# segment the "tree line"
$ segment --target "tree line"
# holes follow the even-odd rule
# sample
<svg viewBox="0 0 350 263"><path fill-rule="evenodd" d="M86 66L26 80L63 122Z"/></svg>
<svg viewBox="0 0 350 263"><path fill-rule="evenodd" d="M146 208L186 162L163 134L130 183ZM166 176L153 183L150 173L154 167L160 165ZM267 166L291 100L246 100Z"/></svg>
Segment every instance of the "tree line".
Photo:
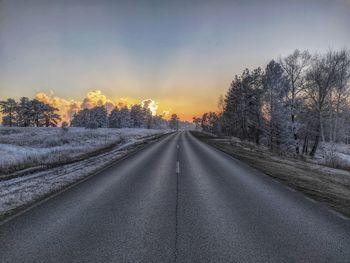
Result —
<svg viewBox="0 0 350 263"><path fill-rule="evenodd" d="M81 110L74 114L70 124L73 127L98 128L136 128L159 129L170 129L177 130L181 128L188 128L191 124L179 120L178 114L172 114L170 120L164 119L162 115L157 115L153 116L149 108L136 103L129 108L127 106L121 107L115 107L109 114L104 106L97 106L90 109L86 108ZM0 102L0 111L2 114L2 125L12 127L55 127L61 122L61 116L57 113L58 109L48 104L42 102L36 99L30 99L26 97L22 97L18 102L11 98ZM68 124L64 123L65 128Z"/></svg>
<svg viewBox="0 0 350 263"><path fill-rule="evenodd" d="M225 96L219 99L220 112L207 112L200 118L194 118L193 122L205 131L215 134L233 136L260 144L268 145L271 150L283 150L290 149L297 154L307 154L314 156L321 141L335 143L339 142L350 143L350 53L346 50L335 51L331 50L323 54L316 54L312 55L307 51L295 50L293 53L277 61L271 60L267 65L264 70L259 67L253 70L245 69L242 74L235 76Z"/></svg>
<svg viewBox="0 0 350 263"><path fill-rule="evenodd" d="M135 104L130 107L130 109L126 106L120 108L116 107L109 114L104 106L100 106L89 109L84 109L74 114L73 118L71 122L71 126L79 127L92 128L136 128L159 129L164 129L168 128L168 121L163 118L163 116L159 115L153 116L149 108L143 107L139 104Z"/></svg>
<svg viewBox="0 0 350 263"><path fill-rule="evenodd" d="M0 102L0 111L3 115L2 120L2 125L11 127L15 126L24 127L42 127L57 126L61 118L59 114L57 114L58 109L48 104L42 102L36 99L30 99L26 97L21 97L18 103L16 100L10 98L6 100Z"/></svg>

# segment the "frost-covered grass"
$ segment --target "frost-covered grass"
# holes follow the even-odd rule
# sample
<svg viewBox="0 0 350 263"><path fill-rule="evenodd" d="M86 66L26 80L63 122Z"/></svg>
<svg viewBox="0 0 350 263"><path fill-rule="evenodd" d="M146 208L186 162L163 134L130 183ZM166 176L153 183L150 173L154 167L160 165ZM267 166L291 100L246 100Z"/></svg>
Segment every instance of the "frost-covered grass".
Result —
<svg viewBox="0 0 350 263"><path fill-rule="evenodd" d="M0 177L0 219L6 216L10 215L23 208L88 176L98 171L117 160L132 150L142 146L157 139L162 134L169 132L165 130L131 129L104 129L90 130L78 128L70 128L66 134L59 128L0 128L0 159L1 169L12 167L23 167L27 165L31 166L72 159L75 156L85 157L73 162L63 162L53 167L49 167L16 177Z"/></svg>
<svg viewBox="0 0 350 263"><path fill-rule="evenodd" d="M345 144L341 143L334 143L322 142L319 148L315 159L318 163L326 165L332 167L341 169L348 170L350 171L350 145Z"/></svg>
<svg viewBox="0 0 350 263"><path fill-rule="evenodd" d="M52 168L22 176L4 180L0 180L0 219L10 215L45 197L50 195L82 179L83 179L109 165L124 156L131 151L158 139L156 135L165 131L145 131L146 134L151 136L145 137L138 132L142 131L128 130L122 132L128 132L127 138L134 138L127 142L116 146L105 152L76 162L62 165Z"/></svg>
<svg viewBox="0 0 350 263"><path fill-rule="evenodd" d="M44 165L44 166L60 164L82 159L101 152L114 146L130 142L133 140L165 132L164 130L138 129L114 129L106 128L98 129L70 128L66 133L60 128L48 128L16 127L12 128L6 127L0 127L0 175L9 173L28 168Z"/></svg>
<svg viewBox="0 0 350 263"><path fill-rule="evenodd" d="M327 204L350 218L350 172L343 169L338 169L332 168L320 163L323 159L296 158L291 155L276 153L272 153L268 148L251 143L244 142L236 138L220 138L198 132L192 132L196 137L205 142L242 161L287 185L290 187L302 192L314 199ZM349 150L346 145L340 146L336 153L340 153L347 154Z"/></svg>

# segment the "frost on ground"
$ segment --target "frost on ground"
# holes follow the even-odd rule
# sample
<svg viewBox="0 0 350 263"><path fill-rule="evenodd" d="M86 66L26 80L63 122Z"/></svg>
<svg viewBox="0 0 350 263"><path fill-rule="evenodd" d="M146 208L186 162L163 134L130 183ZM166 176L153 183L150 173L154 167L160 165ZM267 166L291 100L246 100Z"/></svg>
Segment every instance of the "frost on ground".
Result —
<svg viewBox="0 0 350 263"><path fill-rule="evenodd" d="M106 128L96 129L70 128L66 133L60 128L21 128L23 127L8 128L2 127L0 130L0 174L6 174L32 167L43 165L51 165L60 164L89 157L94 154L114 146L123 144L132 140L161 133L165 130L137 129L116 129Z"/></svg>
<svg viewBox="0 0 350 263"><path fill-rule="evenodd" d="M336 168L348 170L350 171L350 145L349 145L342 143L333 143L323 142L320 146L316 156L315 161L321 164L327 165Z"/></svg>
<svg viewBox="0 0 350 263"><path fill-rule="evenodd" d="M198 132L193 132L194 135L201 140L244 162L270 176L278 180L282 183L303 193L320 202L325 203L350 218L350 172L346 170L333 168L319 164L322 159L314 161L306 158L306 160L271 152L265 147L255 145L257 144L242 141L236 138L221 138ZM343 147L343 154L348 153L348 147Z"/></svg>
<svg viewBox="0 0 350 263"><path fill-rule="evenodd" d="M101 169L107 165L115 161L132 149L155 137L168 131L162 130L132 129L108 129L88 130L77 128L71 128L67 134L61 134L60 128L22 128L8 129L1 128L0 145L0 151L1 165L10 163L13 164L31 160L30 158L37 158L38 163L43 162L48 159L59 158L60 155L73 156L95 150L110 144L115 145L107 151L76 162L58 166L54 168L10 179L0 180L0 218L10 214L18 209L36 201L49 194L59 190ZM67 142L62 145L58 144L63 140Z"/></svg>

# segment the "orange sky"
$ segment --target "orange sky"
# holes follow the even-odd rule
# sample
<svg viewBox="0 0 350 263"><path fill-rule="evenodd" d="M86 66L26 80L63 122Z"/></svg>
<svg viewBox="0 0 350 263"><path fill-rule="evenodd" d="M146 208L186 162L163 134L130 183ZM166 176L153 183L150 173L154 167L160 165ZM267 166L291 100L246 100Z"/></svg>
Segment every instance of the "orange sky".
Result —
<svg viewBox="0 0 350 263"><path fill-rule="evenodd" d="M348 0L296 0L207 1L203 1L199 4L195 1L106 1L82 0L72 1L13 0L0 2L0 100L24 96L33 98L38 93L44 93L50 96L44 98L58 104L68 117L71 113L67 110L72 102L75 108L79 108L89 92L99 89L106 100L114 104L122 98L127 98L130 103L140 103L147 98L158 102L157 114L165 111L178 114L182 120L192 120L192 116L200 116L203 112L216 110L218 97L225 94L235 74L239 74L246 68L264 67L272 59L276 60L291 53L296 49L308 50L312 53L323 52L329 48L338 49L350 47L350 6Z"/></svg>
<svg viewBox="0 0 350 263"><path fill-rule="evenodd" d="M156 100L151 98L141 99L130 98L124 97L125 98L108 97L100 90L91 90L81 99L76 100L63 98L55 95L53 92L49 93L39 92L34 96L39 100L50 104L59 109L59 112L63 120L68 121L70 120L74 113L82 108L89 108L103 105L110 111L116 106L121 107L125 105L129 107L133 104L142 104L144 101L149 100L150 108L153 114L162 115L167 119L174 113L178 114L181 120L192 121L193 116L199 116L211 106L206 103L202 103L198 102L193 105L193 100L186 100L186 98L181 98L181 94L173 98L161 100ZM173 105L170 107L167 105Z"/></svg>

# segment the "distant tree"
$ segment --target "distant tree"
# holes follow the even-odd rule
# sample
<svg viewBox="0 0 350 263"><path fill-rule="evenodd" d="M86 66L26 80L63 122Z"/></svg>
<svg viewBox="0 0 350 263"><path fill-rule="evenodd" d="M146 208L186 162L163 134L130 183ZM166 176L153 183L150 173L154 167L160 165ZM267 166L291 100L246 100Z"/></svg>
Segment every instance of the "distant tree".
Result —
<svg viewBox="0 0 350 263"><path fill-rule="evenodd" d="M33 116L32 105L30 99L26 97L21 97L16 109L17 119L17 125L22 127L26 127L33 126Z"/></svg>
<svg viewBox="0 0 350 263"><path fill-rule="evenodd" d="M5 126L9 126L11 127L16 125L16 116L17 102L13 99L10 98L5 101L0 101L0 111L3 115L2 120L2 124Z"/></svg>
<svg viewBox="0 0 350 263"><path fill-rule="evenodd" d="M148 107L143 107L142 110L142 116L143 114L142 118L143 122L142 127L149 129L153 126L153 118L152 113Z"/></svg>
<svg viewBox="0 0 350 263"><path fill-rule="evenodd" d="M169 128L173 130L178 130L179 128L179 116L178 118L177 114L172 114L172 115L169 121Z"/></svg>
<svg viewBox="0 0 350 263"><path fill-rule="evenodd" d="M87 127L88 119L89 121L89 114L90 110L86 108L74 114L73 117L71 121L71 126L76 127Z"/></svg>
<svg viewBox="0 0 350 263"><path fill-rule="evenodd" d="M47 126L56 126L59 120L61 120L60 115L56 113L57 109L48 104L42 102L36 99L31 100L26 97L22 97L18 104L14 99L9 99L5 101L0 102L1 111L4 115L3 120L3 125L8 126L18 126L23 127L34 126L38 127Z"/></svg>
<svg viewBox="0 0 350 263"><path fill-rule="evenodd" d="M109 127L112 128L120 128L122 127L121 112L116 106L111 112L108 118L109 118Z"/></svg>
<svg viewBox="0 0 350 263"><path fill-rule="evenodd" d="M93 129L98 128L106 128L108 125L108 117L106 108L103 106L98 106L91 109L89 109L88 116L88 120L86 125L85 128L89 128Z"/></svg>
<svg viewBox="0 0 350 263"><path fill-rule="evenodd" d="M136 104L131 107L130 112L131 126L135 128L139 128L143 126L144 122L144 115L143 110L141 105L137 104Z"/></svg>
<svg viewBox="0 0 350 263"><path fill-rule="evenodd" d="M201 119L201 126L203 130L204 131L215 134L218 134L219 132L219 115L214 112L207 112L209 113L204 113Z"/></svg>
<svg viewBox="0 0 350 263"><path fill-rule="evenodd" d="M38 127L43 126L42 123L44 118L43 113L45 109L45 104L36 99L29 101L29 106L31 122L34 126Z"/></svg>
<svg viewBox="0 0 350 263"><path fill-rule="evenodd" d="M167 122L163 117L162 115L157 115L159 116L153 116L152 119L152 123L151 128L156 129L166 129L167 127Z"/></svg>
<svg viewBox="0 0 350 263"><path fill-rule="evenodd" d="M47 127L51 126L55 128L61 119L60 115L57 113L55 112L59 110L58 109L48 104L44 104L43 107L43 116L46 128Z"/></svg>
<svg viewBox="0 0 350 263"><path fill-rule="evenodd" d="M202 119L198 117L193 117L193 123L195 124L195 128L196 130L200 130L201 128Z"/></svg>
<svg viewBox="0 0 350 263"><path fill-rule="evenodd" d="M120 124L121 128L129 128L133 125L131 125L131 121L130 112L127 106L124 106L124 107L120 109Z"/></svg>
<svg viewBox="0 0 350 263"><path fill-rule="evenodd" d="M63 121L61 125L61 128L64 133L67 133L69 129L69 125L68 122L64 121Z"/></svg>

